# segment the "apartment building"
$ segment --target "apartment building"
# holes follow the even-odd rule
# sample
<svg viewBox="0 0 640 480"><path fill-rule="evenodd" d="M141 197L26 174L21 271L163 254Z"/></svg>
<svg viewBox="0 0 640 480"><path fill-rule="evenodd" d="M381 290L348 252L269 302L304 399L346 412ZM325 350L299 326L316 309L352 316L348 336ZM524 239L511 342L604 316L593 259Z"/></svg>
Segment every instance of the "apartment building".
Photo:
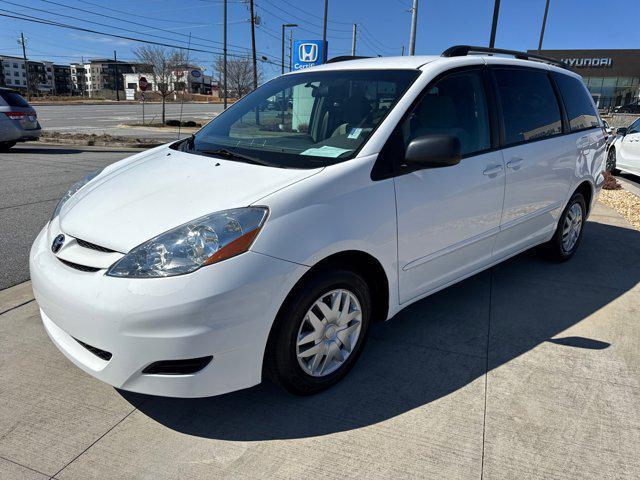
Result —
<svg viewBox="0 0 640 480"><path fill-rule="evenodd" d="M57 95L72 95L72 90L71 68L69 65L65 65L53 64L53 77L54 93Z"/></svg>
<svg viewBox="0 0 640 480"><path fill-rule="evenodd" d="M117 88L123 95L125 87L123 80L123 75L129 74L143 69L140 64L120 61L115 61L111 59L92 59L87 62L81 63L72 63L70 66L72 89L75 94L85 95L91 97L99 97L110 98L114 97Z"/></svg>
<svg viewBox="0 0 640 480"><path fill-rule="evenodd" d="M27 89L27 83L32 94L44 94L54 92L53 62L43 61L44 62L28 61L25 69L25 61L19 57L0 55L0 60L2 63L2 70L3 82L6 87L13 88L25 93Z"/></svg>

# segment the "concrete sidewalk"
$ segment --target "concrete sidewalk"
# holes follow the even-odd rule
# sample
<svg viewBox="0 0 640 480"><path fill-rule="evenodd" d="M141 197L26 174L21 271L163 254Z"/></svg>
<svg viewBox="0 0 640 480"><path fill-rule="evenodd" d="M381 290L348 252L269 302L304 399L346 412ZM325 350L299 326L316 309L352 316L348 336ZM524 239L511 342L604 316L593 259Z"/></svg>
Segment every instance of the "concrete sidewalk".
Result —
<svg viewBox="0 0 640 480"><path fill-rule="evenodd" d="M640 233L614 212L599 204L590 218L580 250L572 260L563 264L549 263L534 250L413 305L389 323L376 327L356 369L336 387L318 396L298 399L267 385L219 397L195 400L178 400L122 393L89 377L64 358L45 336L28 283L0 292L0 348L0 478L116 479L231 478L414 478L511 479L515 478L640 479Z"/></svg>

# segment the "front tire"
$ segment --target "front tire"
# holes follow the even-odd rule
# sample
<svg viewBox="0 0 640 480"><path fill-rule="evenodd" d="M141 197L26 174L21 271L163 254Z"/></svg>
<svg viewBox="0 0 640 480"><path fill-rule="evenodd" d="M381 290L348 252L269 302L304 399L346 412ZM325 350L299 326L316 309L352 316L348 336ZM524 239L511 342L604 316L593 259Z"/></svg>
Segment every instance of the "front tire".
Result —
<svg viewBox="0 0 640 480"><path fill-rule="evenodd" d="M356 272L337 268L319 271L292 292L279 312L268 342L265 363L265 372L270 379L292 393L299 395L310 395L325 390L339 381L349 372L357 360L366 342L371 316L372 302L369 288L365 280Z"/></svg>
<svg viewBox="0 0 640 480"><path fill-rule="evenodd" d="M569 201L561 216L555 233L552 239L548 242L547 246L552 258L558 261L564 261L568 260L574 255L578 248L582 238L587 209L585 200L582 194L576 192Z"/></svg>
<svg viewBox="0 0 640 480"><path fill-rule="evenodd" d="M12 148L15 144L16 146L16 142L0 142L0 152L5 152Z"/></svg>

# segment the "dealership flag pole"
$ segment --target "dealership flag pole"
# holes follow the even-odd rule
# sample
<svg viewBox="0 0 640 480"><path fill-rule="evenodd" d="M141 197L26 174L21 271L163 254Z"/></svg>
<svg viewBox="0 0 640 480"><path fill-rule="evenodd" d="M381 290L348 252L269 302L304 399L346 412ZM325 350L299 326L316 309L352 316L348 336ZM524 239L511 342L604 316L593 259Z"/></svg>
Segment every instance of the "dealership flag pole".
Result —
<svg viewBox="0 0 640 480"><path fill-rule="evenodd" d="M357 28L357 24L354 23L353 26L352 45L351 55L354 56L356 55L356 48Z"/></svg>
<svg viewBox="0 0 640 480"><path fill-rule="evenodd" d="M542 48L542 46L545 30L548 12L550 0L546 0L546 4L543 19L540 35L539 39L538 50L539 52Z"/></svg>
<svg viewBox="0 0 640 480"><path fill-rule="evenodd" d="M227 0L224 0L223 5L223 43L223 74L224 106L225 111L228 103L227 96Z"/></svg>
<svg viewBox="0 0 640 480"><path fill-rule="evenodd" d="M499 17L500 0L495 0L494 7L492 26L489 45L490 48L494 48L498 17Z"/></svg>

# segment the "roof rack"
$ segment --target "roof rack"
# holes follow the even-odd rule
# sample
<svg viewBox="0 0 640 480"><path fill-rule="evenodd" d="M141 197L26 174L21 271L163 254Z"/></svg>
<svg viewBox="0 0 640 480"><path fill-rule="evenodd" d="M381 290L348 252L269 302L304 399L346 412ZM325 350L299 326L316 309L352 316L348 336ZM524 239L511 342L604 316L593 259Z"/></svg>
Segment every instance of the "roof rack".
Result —
<svg viewBox="0 0 640 480"><path fill-rule="evenodd" d="M461 45L457 45L449 48L440 55L443 57L451 57L466 56L470 53L481 53L496 54L509 55L513 56L517 59L538 61L561 67L570 70L569 66L560 60L535 54L525 52L477 46Z"/></svg>
<svg viewBox="0 0 640 480"><path fill-rule="evenodd" d="M330 59L325 62L326 63L334 63L346 61L362 59L370 58L372 57L362 56L353 56L346 55L342 56L338 56Z"/></svg>

